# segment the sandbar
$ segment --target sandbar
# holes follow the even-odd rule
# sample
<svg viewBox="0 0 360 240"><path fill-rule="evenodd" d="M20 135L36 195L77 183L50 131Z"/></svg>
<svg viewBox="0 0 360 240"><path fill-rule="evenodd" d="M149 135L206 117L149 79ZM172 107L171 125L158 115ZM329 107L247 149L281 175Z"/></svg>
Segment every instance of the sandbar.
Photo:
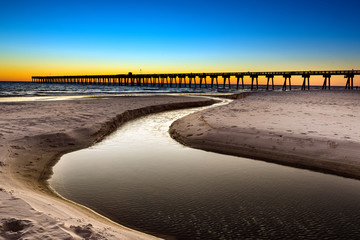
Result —
<svg viewBox="0 0 360 240"><path fill-rule="evenodd" d="M360 109L360 91L344 91L338 90L336 91L303 91L281 92L255 92L244 98L235 100L230 104L197 112L176 121L171 125L170 132L172 137L185 145L192 147L209 151L261 160L348 177L360 179L360 133L359 129Z"/></svg>

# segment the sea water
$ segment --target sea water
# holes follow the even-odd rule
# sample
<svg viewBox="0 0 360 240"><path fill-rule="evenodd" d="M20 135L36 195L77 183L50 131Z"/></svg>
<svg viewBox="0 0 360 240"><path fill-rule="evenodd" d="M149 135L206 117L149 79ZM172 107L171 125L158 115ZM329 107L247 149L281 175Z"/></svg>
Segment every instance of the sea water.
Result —
<svg viewBox="0 0 360 240"><path fill-rule="evenodd" d="M184 87L180 88L176 87L164 87L156 86L152 87L144 86L120 86L116 84L102 84L98 85L88 84L49 84L43 83L21 82L0 82L0 97L21 97L25 96L30 97L53 96L63 96L86 95L115 94L124 94L143 93L147 94L166 93L228 93L234 93L246 91L250 91L250 86L246 85L244 91L240 86L238 90L235 85L231 85L230 90L227 85L226 88L211 88L209 83L206 88L204 85L200 89L198 84L196 88L192 84L192 88ZM261 91L266 89L266 85L259 85L259 90ZM279 85L275 86L275 91L280 91L282 86ZM302 88L299 86L293 86L292 90L298 90ZM316 86L311 88L314 90L320 89L320 87ZM334 87L335 90L340 87Z"/></svg>

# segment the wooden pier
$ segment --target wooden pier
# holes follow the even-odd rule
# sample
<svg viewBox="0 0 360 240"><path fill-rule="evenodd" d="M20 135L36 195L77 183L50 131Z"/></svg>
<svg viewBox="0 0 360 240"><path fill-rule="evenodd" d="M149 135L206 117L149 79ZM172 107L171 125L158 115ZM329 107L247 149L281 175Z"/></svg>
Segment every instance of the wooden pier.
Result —
<svg viewBox="0 0 360 240"><path fill-rule="evenodd" d="M345 89L354 89L354 76L360 75L360 70L336 70L334 71L294 71L272 72L238 72L216 73L181 73L159 74L134 74L130 73L126 74L108 75L90 75L68 76L32 76L32 82L36 83L77 84L110 84L124 86L168 87L176 87L180 88L184 87L193 88L201 87L220 88L231 88L230 77L235 77L236 81L236 90L240 87L244 90L244 76L249 76L251 80L250 90L258 89L258 76L265 76L267 80L266 90L274 89L274 76L282 76L284 79L282 90L286 91L287 89L291 90L291 78L294 76L301 76L303 79L302 90L310 90L310 76L321 76L325 79L322 86L322 90L331 89L331 82L330 80L332 76L341 75L345 77Z"/></svg>

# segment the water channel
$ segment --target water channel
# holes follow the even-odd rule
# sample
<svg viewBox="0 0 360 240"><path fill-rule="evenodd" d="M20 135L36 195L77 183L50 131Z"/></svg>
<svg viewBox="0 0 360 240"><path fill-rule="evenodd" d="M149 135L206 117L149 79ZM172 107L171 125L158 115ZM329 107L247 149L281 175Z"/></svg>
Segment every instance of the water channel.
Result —
<svg viewBox="0 0 360 240"><path fill-rule="evenodd" d="M360 237L360 181L243 158L230 156L188 148L174 141L168 134L168 128L173 121L200 109L185 109L150 115L127 123L100 143L89 148L64 155L54 168L54 174L49 181L51 186L62 196L89 207L123 225L158 236L180 239L295 239L355 239Z"/></svg>

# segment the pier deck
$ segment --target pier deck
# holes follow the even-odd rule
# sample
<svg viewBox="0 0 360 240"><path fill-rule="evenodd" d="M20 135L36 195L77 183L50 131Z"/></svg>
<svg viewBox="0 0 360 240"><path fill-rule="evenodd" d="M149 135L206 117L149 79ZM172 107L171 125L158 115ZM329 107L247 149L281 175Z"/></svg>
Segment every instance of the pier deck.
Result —
<svg viewBox="0 0 360 240"><path fill-rule="evenodd" d="M227 86L231 89L230 77L236 77L236 89L240 87L244 90L244 76L249 76L251 79L251 90L258 88L258 76L265 76L267 80L266 90L274 89L274 76L282 76L284 79L282 90L291 90L291 76L301 76L303 79L302 90L310 90L310 76L323 76L324 80L322 87L323 90L330 89L331 85L330 76L343 75L346 81L345 84L345 89L354 89L354 76L360 75L360 70L336 70L332 71L288 71L266 72L234 72L212 73L190 73L136 74L129 73L127 74L105 75L88 75L66 76L32 76L32 82L37 83L53 83L76 84L114 84L123 86L178 87L183 87L194 88L198 87L225 88ZM222 83L218 84L222 79ZM271 89L270 86L270 79L271 81Z"/></svg>

